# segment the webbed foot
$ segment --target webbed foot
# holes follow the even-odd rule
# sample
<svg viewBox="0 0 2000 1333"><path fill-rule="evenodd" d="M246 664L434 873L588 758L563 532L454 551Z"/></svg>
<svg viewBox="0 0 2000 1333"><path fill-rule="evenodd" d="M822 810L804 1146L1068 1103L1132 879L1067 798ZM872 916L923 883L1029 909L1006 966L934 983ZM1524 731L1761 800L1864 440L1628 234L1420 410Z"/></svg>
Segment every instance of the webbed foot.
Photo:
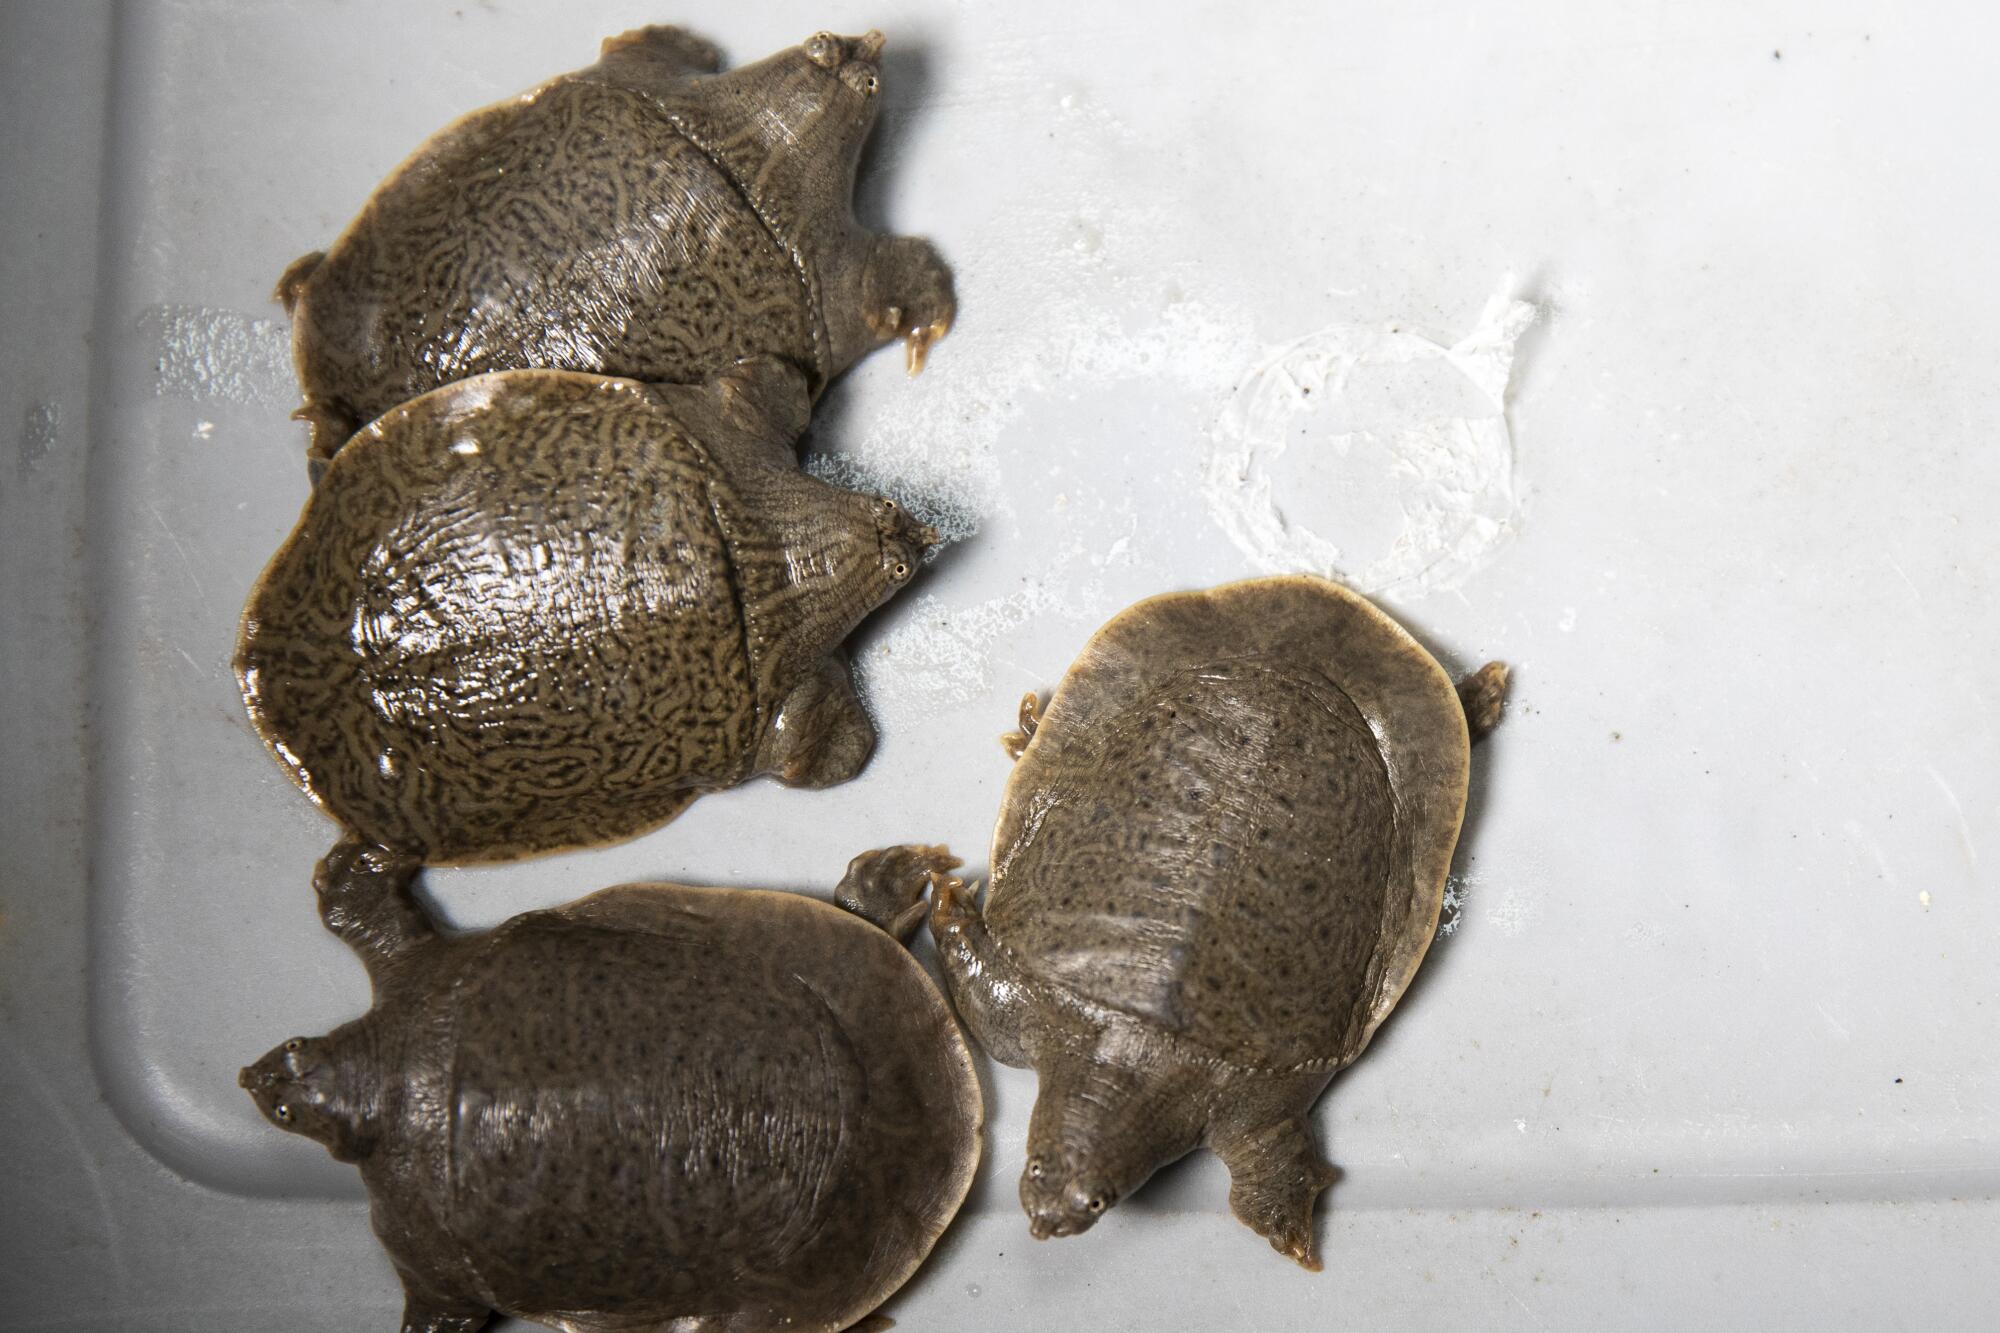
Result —
<svg viewBox="0 0 2000 1333"><path fill-rule="evenodd" d="M852 859L834 897L837 905L860 916L906 944L927 914L926 890L962 863L946 846L902 845L865 852Z"/></svg>
<svg viewBox="0 0 2000 1333"><path fill-rule="evenodd" d="M350 834L338 841L315 868L314 886L324 924L338 935L375 919L387 904L406 891L422 864L418 857L381 846Z"/></svg>
<svg viewBox="0 0 2000 1333"><path fill-rule="evenodd" d="M1487 664L1461 681L1456 688L1465 712L1470 742L1477 743L1494 730L1500 721L1510 679L1510 670L1505 663L1495 661Z"/></svg>
<svg viewBox="0 0 2000 1333"><path fill-rule="evenodd" d="M863 296L864 311L870 328L878 339L904 338L908 371L912 375L922 373L930 346L948 333L956 312L952 274L929 241L912 237L886 237L879 240L868 264Z"/></svg>
<svg viewBox="0 0 2000 1333"><path fill-rule="evenodd" d="M1239 1220L1267 1239L1274 1249L1312 1272L1321 1270L1313 1223L1318 1196L1338 1178L1338 1172L1319 1157L1303 1117L1287 1120L1239 1138L1217 1141L1215 1147L1231 1171L1230 1208Z"/></svg>
<svg viewBox="0 0 2000 1333"><path fill-rule="evenodd" d="M435 938L436 927L410 890L422 863L418 856L371 843L351 835L343 837L315 867L314 886L323 925L355 951L373 976L405 952Z"/></svg>
<svg viewBox="0 0 2000 1333"><path fill-rule="evenodd" d="M815 675L796 687L782 705L772 729L768 770L788 786L817 789L849 781L864 768L876 744L876 729L854 690L850 670L842 658L828 658Z"/></svg>
<svg viewBox="0 0 2000 1333"><path fill-rule="evenodd" d="M969 884L964 879L946 874L933 876L930 922L933 933L940 937L955 931L962 932L982 922L982 914L979 904L979 883Z"/></svg>
<svg viewBox="0 0 2000 1333"><path fill-rule="evenodd" d="M1038 729L1042 714L1042 703L1038 694L1031 691L1023 695L1017 715L1018 730L1003 734L1000 738L1000 743L1011 759L1018 760L1024 752Z"/></svg>

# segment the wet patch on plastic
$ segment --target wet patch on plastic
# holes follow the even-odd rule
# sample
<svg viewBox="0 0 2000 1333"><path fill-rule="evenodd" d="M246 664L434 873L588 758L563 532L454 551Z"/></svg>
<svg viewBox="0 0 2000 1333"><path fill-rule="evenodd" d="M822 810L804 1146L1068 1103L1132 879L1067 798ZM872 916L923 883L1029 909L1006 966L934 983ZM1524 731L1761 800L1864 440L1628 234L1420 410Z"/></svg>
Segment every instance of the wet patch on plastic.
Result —
<svg viewBox="0 0 2000 1333"><path fill-rule="evenodd" d="M1511 275L1490 298L1470 331L1447 343L1403 324L1327 327L1275 350L1243 377L1210 433L1203 469L1204 493L1212 518L1258 569L1271 573L1310 572L1340 579L1364 592L1420 594L1459 587L1515 531L1522 511L1505 400L1519 338L1538 318L1535 305L1514 297Z"/></svg>
<svg viewBox="0 0 2000 1333"><path fill-rule="evenodd" d="M202 306L166 304L149 307L142 315L142 326L155 347L154 391L157 396L204 402L223 401L251 405L283 405L295 399L288 331L280 322Z"/></svg>

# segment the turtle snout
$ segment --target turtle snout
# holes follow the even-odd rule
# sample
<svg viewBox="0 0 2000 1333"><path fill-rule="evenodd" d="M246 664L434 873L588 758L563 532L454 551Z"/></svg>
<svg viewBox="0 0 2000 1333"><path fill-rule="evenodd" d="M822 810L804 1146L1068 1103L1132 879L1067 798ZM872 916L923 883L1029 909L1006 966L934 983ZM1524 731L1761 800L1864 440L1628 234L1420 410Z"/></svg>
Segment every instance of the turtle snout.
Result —
<svg viewBox="0 0 2000 1333"><path fill-rule="evenodd" d="M1081 1216L1057 1203L1040 1206L1031 1206L1028 1210L1030 1235L1036 1239L1062 1238L1080 1234L1089 1229L1096 1219L1087 1215Z"/></svg>
<svg viewBox="0 0 2000 1333"><path fill-rule="evenodd" d="M838 68L838 77L850 90L866 99L874 98L881 88L879 57L885 41L883 34L874 29L861 37L845 39L847 58Z"/></svg>

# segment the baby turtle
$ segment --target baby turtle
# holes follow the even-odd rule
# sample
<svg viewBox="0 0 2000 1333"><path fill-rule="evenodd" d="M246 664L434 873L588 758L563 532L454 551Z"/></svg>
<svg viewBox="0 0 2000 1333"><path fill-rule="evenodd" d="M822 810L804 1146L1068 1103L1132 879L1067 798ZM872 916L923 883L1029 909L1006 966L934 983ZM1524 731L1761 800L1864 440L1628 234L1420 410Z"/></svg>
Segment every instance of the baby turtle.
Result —
<svg viewBox="0 0 2000 1333"><path fill-rule="evenodd" d="M903 336L913 374L955 313L951 275L927 241L865 231L851 212L857 162L879 108L881 33L849 38L823 33L761 62L722 74L715 47L675 27L653 26L606 40L599 63L458 120L430 139L384 181L330 250L301 257L281 277L276 294L294 318L293 348L315 460L329 458L360 425L427 390L484 372L520 368L564 369L678 383L700 382L746 356L779 355L805 370L812 394L878 343Z"/></svg>
<svg viewBox="0 0 2000 1333"><path fill-rule="evenodd" d="M1078 1234L1163 1165L1205 1144L1230 1168L1232 1210L1284 1254L1317 1269L1311 1213L1332 1175L1315 1148L1306 1113L1336 1072L1357 1058L1407 987L1434 934L1467 792L1469 742L1497 723L1508 672L1492 663L1457 690L1429 653L1363 598L1317 578L1279 577L1154 598L1122 612L1092 637L1042 713L1029 695L991 853L992 883L983 913L959 881L940 881L930 916L950 991L972 1033L998 1061L1036 1069L1040 1080L1019 1192L1036 1237Z"/></svg>
<svg viewBox="0 0 2000 1333"><path fill-rule="evenodd" d="M662 884L623 885L474 934L444 935L410 893L415 860L346 841L322 862L317 880L322 920L362 957L373 987L372 1010L323 1037L289 1039L239 1075L264 1116L358 1166L371 1199L372 1222L406 1289L405 1333L472 1333L496 1310L580 1333L845 1329L898 1289L930 1251L966 1196L980 1153L983 1103L966 1044L931 979L902 945L921 920L926 877L957 864L943 848L904 847L866 853L852 861L833 906L794 894Z"/></svg>
<svg viewBox="0 0 2000 1333"><path fill-rule="evenodd" d="M821 787L852 778L871 754L875 730L857 698L839 645L860 620L906 584L937 534L885 499L848 492L802 472L790 447L808 414L804 377L784 361L748 361L704 386L660 386L560 371L507 371L446 385L388 413L343 448L248 599L235 662L251 719L298 785L351 830L376 843L435 862L487 861L629 837L671 819L700 794L768 773L793 786Z"/></svg>

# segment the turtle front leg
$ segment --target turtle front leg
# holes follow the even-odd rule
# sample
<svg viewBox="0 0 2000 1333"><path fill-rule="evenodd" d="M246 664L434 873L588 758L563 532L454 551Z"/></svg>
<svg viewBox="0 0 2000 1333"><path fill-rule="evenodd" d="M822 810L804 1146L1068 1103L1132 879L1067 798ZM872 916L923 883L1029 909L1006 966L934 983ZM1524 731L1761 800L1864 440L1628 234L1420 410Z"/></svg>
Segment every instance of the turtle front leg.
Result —
<svg viewBox="0 0 2000 1333"><path fill-rule="evenodd" d="M1313 1221L1318 1196L1336 1180L1338 1173L1320 1157L1305 1115L1313 1096L1287 1092L1269 1098L1253 1094L1227 1099L1231 1104L1221 1125L1212 1126L1210 1144L1231 1172L1230 1208L1237 1218L1268 1240L1272 1247L1312 1272L1321 1270Z"/></svg>
<svg viewBox="0 0 2000 1333"><path fill-rule="evenodd" d="M907 369L912 376L924 369L929 347L947 333L956 314L953 275L929 241L916 237L876 236L862 277L863 314L878 343L901 336L906 345Z"/></svg>
<svg viewBox="0 0 2000 1333"><path fill-rule="evenodd" d="M864 768L876 742L876 729L856 694L848 665L838 657L825 658L816 673L799 684L784 701L771 725L758 769L773 773L788 786L818 789L851 780Z"/></svg>
<svg viewBox="0 0 2000 1333"><path fill-rule="evenodd" d="M1037 985L998 944L988 931L974 890L956 876L934 876L929 924L946 984L958 1014L975 1039L995 1061L1023 1069L1033 1064L1028 1042L1029 1030L1042 1015Z"/></svg>
<svg viewBox="0 0 2000 1333"><path fill-rule="evenodd" d="M1018 761L1039 727L1042 714L1042 705L1039 695L1031 690L1022 697L1018 712L1018 730L1003 734L1000 738L1000 743L1011 759Z"/></svg>
<svg viewBox="0 0 2000 1333"><path fill-rule="evenodd" d="M350 835L342 838L316 866L314 885L323 924L358 954L373 981L398 957L438 937L435 924L411 892L421 862L416 856L391 850Z"/></svg>
<svg viewBox="0 0 2000 1333"><path fill-rule="evenodd" d="M926 891L934 880L945 876L961 862L944 846L903 845L865 852L853 858L835 893L835 904L877 925L906 946L927 912Z"/></svg>

